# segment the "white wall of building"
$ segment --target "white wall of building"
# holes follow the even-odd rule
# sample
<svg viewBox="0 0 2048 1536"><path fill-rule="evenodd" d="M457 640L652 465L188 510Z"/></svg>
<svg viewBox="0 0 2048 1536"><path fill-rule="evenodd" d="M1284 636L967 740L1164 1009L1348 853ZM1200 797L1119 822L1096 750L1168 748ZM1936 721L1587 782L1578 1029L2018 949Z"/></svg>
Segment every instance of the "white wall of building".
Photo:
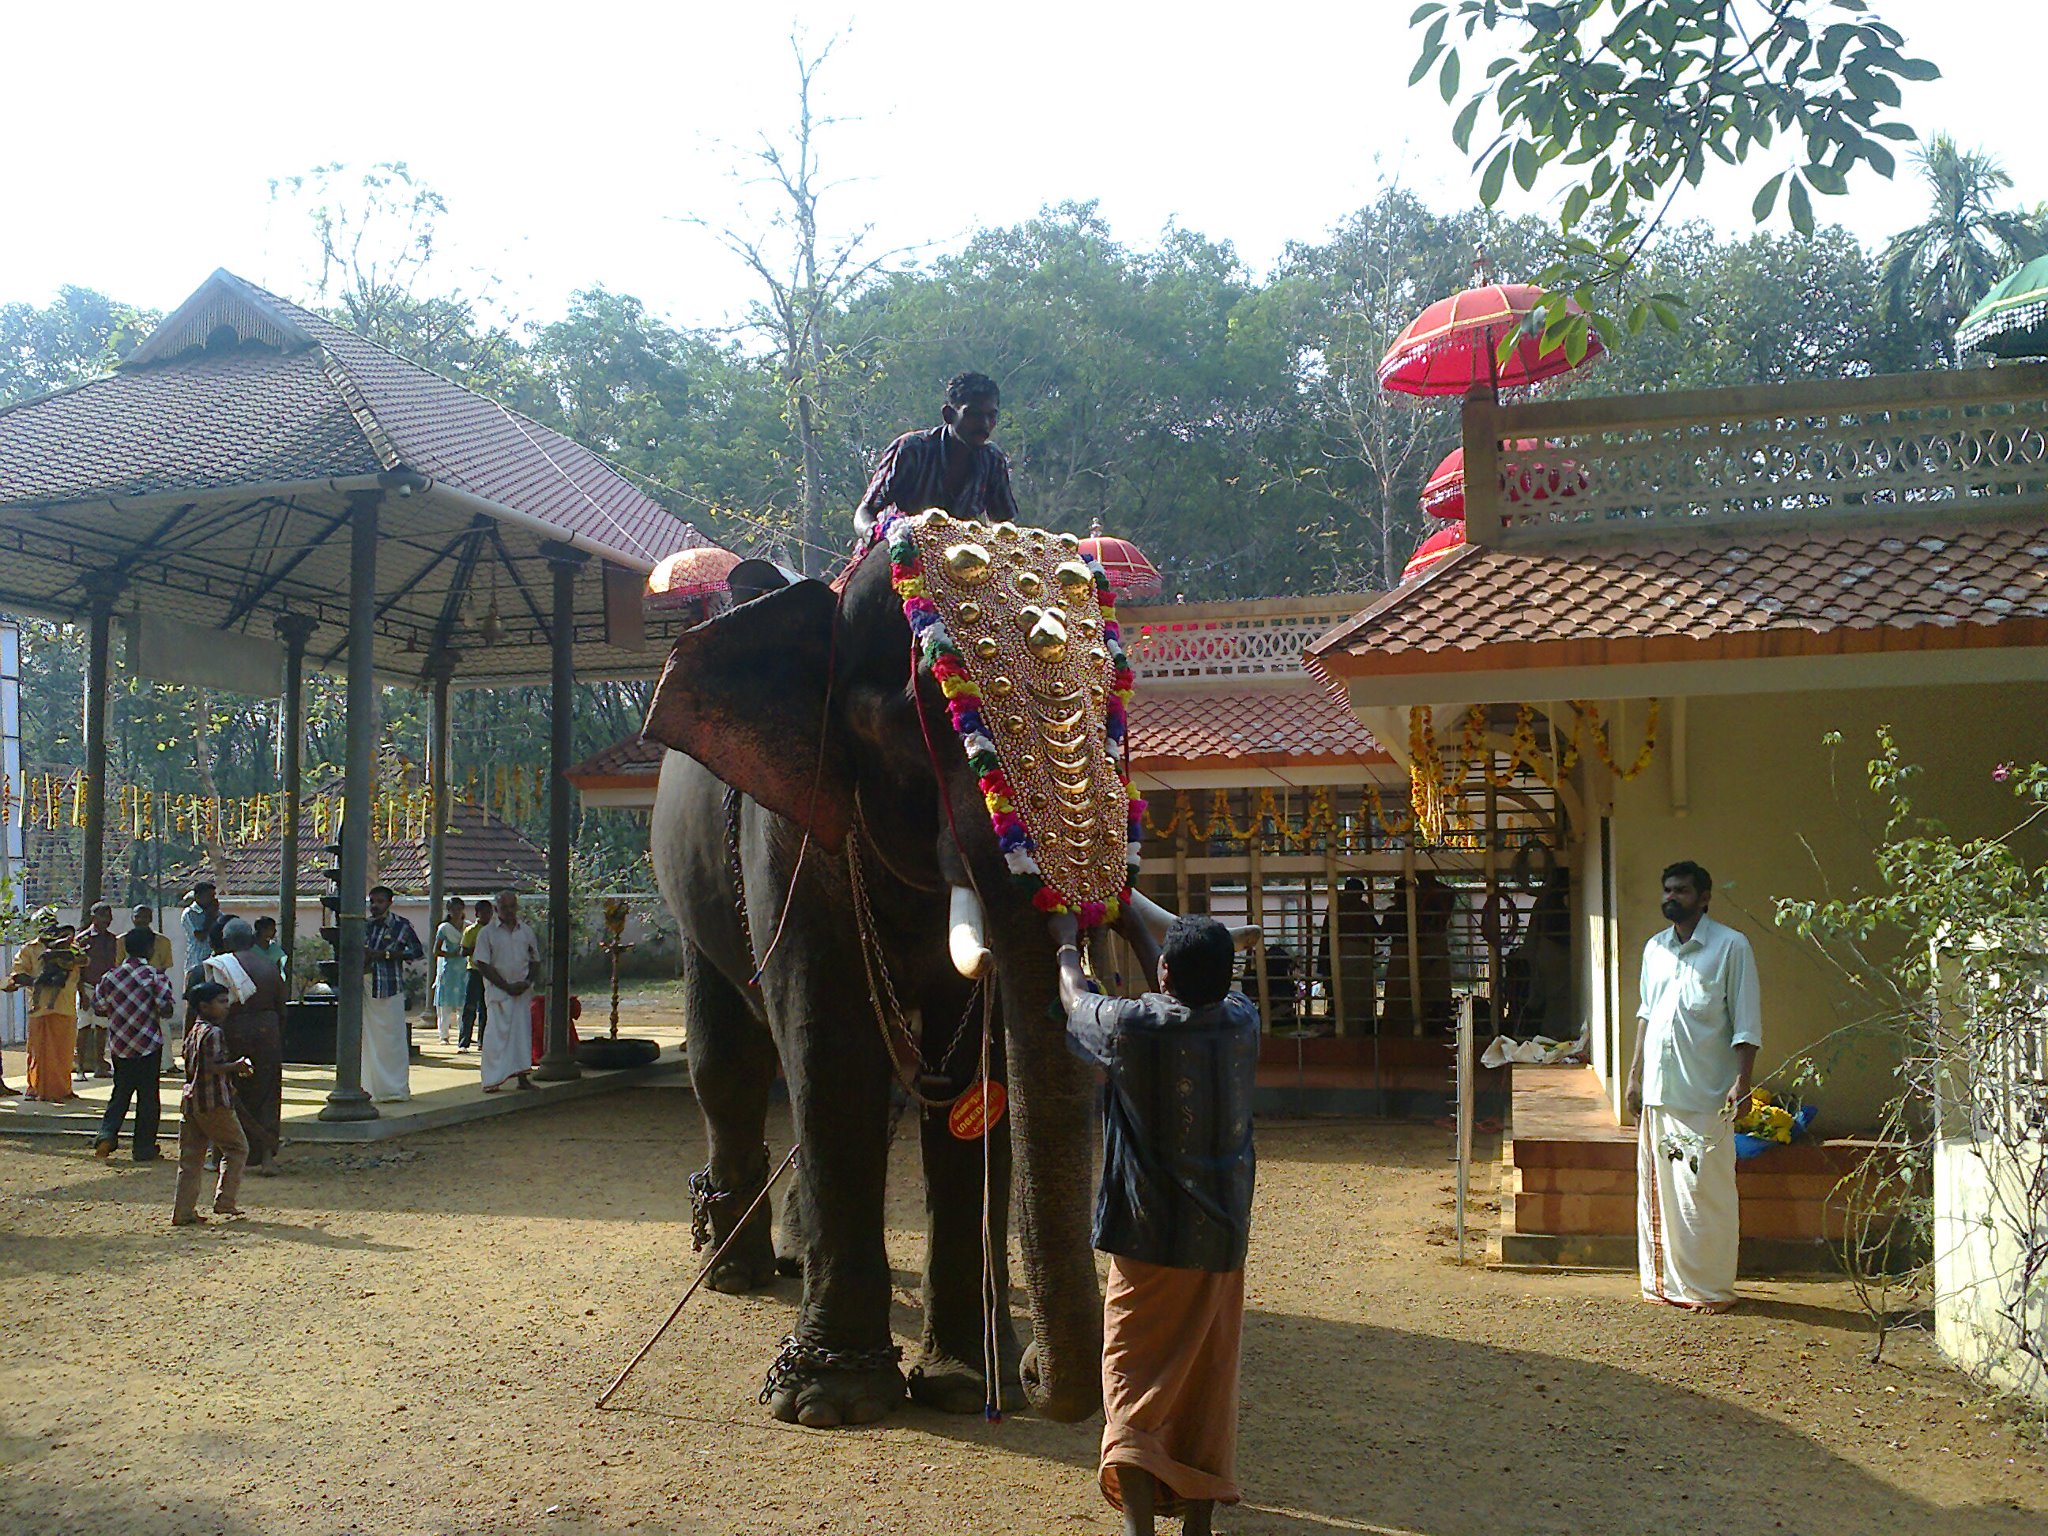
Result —
<svg viewBox="0 0 2048 1536"><path fill-rule="evenodd" d="M2048 1353L2048 1287L2037 1282L2031 1299L2022 1299L2023 1284L2016 1273L2024 1245L2048 1240L2048 1212L2029 1204L2028 1192L2045 1152L2039 1140L2012 1150L1996 1139L1946 1138L1937 1145L1934 1165L1936 1344L1945 1355L1999 1387L2048 1401L2048 1371L2017 1347L2024 1328L2036 1349Z"/></svg>

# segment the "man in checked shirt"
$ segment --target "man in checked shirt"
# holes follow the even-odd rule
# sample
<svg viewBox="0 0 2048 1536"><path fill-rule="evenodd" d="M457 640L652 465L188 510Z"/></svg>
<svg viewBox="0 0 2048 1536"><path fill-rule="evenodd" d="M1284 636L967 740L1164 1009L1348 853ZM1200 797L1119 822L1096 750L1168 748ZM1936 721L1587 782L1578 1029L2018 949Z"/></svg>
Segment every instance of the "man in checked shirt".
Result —
<svg viewBox="0 0 2048 1536"><path fill-rule="evenodd" d="M1019 514L1011 484L1009 459L990 441L999 419L1000 397L996 382L984 374L963 371L946 383L939 427L903 434L884 450L854 516L858 544L862 549L875 522L887 510L910 516L941 507L961 519L1016 520Z"/></svg>
<svg viewBox="0 0 2048 1536"><path fill-rule="evenodd" d="M135 1162L154 1161L159 1155L157 1137L160 1115L159 1082L163 1044L162 1021L175 1010L175 997L167 975L153 964L156 936L144 929L131 929L121 940L126 958L99 978L93 991L92 1012L105 1021L107 1051L112 1060L113 1086L95 1143L95 1155L103 1160L112 1156L132 1098L136 1107L136 1127L132 1153Z"/></svg>
<svg viewBox="0 0 2048 1536"><path fill-rule="evenodd" d="M185 994L194 1015L182 1045L187 1079L181 1107L180 1156L172 1226L202 1224L207 1220L197 1210L202 1158L210 1141L222 1156L212 1211L219 1215L242 1215L236 1200L249 1148L236 1111L233 1078L251 1074L254 1065L245 1057L230 1061L226 1056L220 1025L231 1008L231 993L219 982L203 981L193 984Z"/></svg>

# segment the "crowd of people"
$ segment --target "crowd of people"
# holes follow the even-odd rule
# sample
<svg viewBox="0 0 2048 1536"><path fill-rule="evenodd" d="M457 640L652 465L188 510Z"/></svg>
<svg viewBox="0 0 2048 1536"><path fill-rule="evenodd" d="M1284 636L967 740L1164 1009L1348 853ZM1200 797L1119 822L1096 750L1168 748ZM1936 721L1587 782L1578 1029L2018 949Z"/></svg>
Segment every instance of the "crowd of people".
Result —
<svg viewBox="0 0 2048 1536"><path fill-rule="evenodd" d="M147 905L134 907L127 932L115 931L113 906L101 900L86 910L83 928L45 906L30 916L31 937L17 948L0 991L25 994L28 1027L26 1088L10 1086L0 1060L0 1096L60 1104L77 1098L76 1082L109 1079L109 1098L94 1139L95 1156L112 1158L133 1114L131 1157L144 1164L160 1157L161 1078L182 1063L180 1175L174 1223L198 1223L197 1194L201 1173L218 1171L214 1212L235 1215L242 1172L274 1173L281 1153L285 1014L292 995L291 966L272 915L252 920L223 911L213 881L197 881L179 918L182 960ZM429 953L386 885L371 890L366 927L362 1081L375 1100L409 1099L410 1026L406 1014L406 967L429 959L428 1003L444 1044L459 1030L459 1051L477 1048L484 1092L529 1088L535 1050L527 1013L540 970L541 948L513 890L472 904L451 896ZM172 1034L183 1000L182 1030Z"/></svg>

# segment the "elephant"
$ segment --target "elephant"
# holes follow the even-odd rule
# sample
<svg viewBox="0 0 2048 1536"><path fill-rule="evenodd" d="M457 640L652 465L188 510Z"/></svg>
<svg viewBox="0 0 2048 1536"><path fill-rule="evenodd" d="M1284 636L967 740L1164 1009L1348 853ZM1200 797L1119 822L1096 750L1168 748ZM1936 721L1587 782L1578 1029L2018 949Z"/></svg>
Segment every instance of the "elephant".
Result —
<svg viewBox="0 0 2048 1536"><path fill-rule="evenodd" d="M1012 873L930 667L918 662L886 548L875 545L842 584L734 572L733 607L678 636L649 708L644 734L666 746L650 835L656 881L682 932L688 1066L707 1129L710 1161L694 1184L713 1242L729 1245L705 1283L728 1293L768 1284L779 1265L802 1272L800 1315L762 1394L777 1418L816 1427L872 1421L893 1409L907 1389L888 1324L892 1282L882 1229L893 1082L917 1090L929 1238L921 1349L906 1385L916 1401L950 1412L981 1411L991 1392L984 1371L984 1186L998 1310L992 1326L1004 1400L1066 1423L1100 1411L1101 1304L1089 1236L1096 1120L1091 1073L1066 1047L1048 924ZM742 1222L768 1176L763 1125L779 1060L801 1154L778 1234L764 1208ZM992 1078L1008 1086L1008 1110L985 1141L952 1135L943 1103L975 1075L986 1021ZM1015 1191L1032 1339L1021 1352L1006 1303L1012 1139L1022 1159ZM1149 974L1166 913L1125 902L1117 924ZM1003 525L985 533L1071 550L1072 538ZM1130 813L1120 788L1099 819L1120 841Z"/></svg>

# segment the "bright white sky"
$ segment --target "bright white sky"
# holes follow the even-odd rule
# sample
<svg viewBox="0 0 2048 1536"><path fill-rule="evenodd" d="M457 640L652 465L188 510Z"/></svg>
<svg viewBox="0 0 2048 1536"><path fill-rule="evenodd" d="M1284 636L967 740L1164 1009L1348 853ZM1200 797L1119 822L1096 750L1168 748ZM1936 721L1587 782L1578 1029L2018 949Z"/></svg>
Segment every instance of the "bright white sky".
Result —
<svg viewBox="0 0 2048 1536"><path fill-rule="evenodd" d="M1012 223L1059 199L1097 199L1121 239L1145 245L1170 221L1228 241L1261 272L1291 238L1313 239L1393 175L1440 207L1467 202L1469 180L1432 81L1409 89L1411 0L1302 0L1238 5L1049 0L1019 6L912 5L903 0L536 5L357 0L342 6L74 2L14 9L5 27L12 149L0 161L0 300L47 301L65 281L168 309L218 265L289 293L304 289L305 226L270 206L266 181L329 161L403 160L447 197L450 276L489 272L524 318L554 318L573 289L600 281L684 325L727 320L749 292L744 273L689 216L724 225L741 217L732 168L743 147L790 121L794 74L787 39L792 17L818 39L852 23L821 82L824 110L860 118L827 136L831 226L875 225L882 245L947 244L977 225ZM1906 118L2000 156L2025 203L2048 200L2048 137L2040 133L2039 0L1875 0L1875 9L1946 72L1942 82L1907 87ZM1904 164L1897 185L1862 172L1820 211L1874 242L1919 216L1922 199ZM1710 164L1708 184L1678 211L1740 232L1762 172Z"/></svg>

